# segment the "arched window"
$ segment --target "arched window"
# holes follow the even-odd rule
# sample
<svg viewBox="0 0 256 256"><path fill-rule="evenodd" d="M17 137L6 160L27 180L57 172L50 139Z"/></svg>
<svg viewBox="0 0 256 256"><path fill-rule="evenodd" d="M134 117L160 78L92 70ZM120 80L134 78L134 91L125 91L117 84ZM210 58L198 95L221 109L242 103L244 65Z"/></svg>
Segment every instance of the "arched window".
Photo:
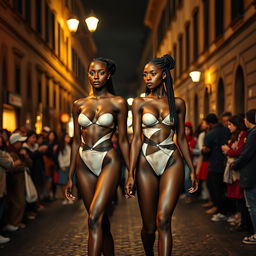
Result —
<svg viewBox="0 0 256 256"><path fill-rule="evenodd" d="M198 108L199 110L198 105L198 98L197 94L195 94L194 99L194 126L195 128L198 124L198 119L199 113Z"/></svg>
<svg viewBox="0 0 256 256"><path fill-rule="evenodd" d="M240 113L244 113L245 107L245 93L244 76L243 71L240 65L237 69L235 77L235 87L234 91L235 95L235 99L234 103L235 107L235 112L236 114Z"/></svg>
<svg viewBox="0 0 256 256"><path fill-rule="evenodd" d="M223 79L220 79L218 83L217 98L217 109L218 115L221 115L225 110L225 97L224 86Z"/></svg>
<svg viewBox="0 0 256 256"><path fill-rule="evenodd" d="M207 88L206 88L204 96L204 115L205 117L208 113L209 115L209 93Z"/></svg>

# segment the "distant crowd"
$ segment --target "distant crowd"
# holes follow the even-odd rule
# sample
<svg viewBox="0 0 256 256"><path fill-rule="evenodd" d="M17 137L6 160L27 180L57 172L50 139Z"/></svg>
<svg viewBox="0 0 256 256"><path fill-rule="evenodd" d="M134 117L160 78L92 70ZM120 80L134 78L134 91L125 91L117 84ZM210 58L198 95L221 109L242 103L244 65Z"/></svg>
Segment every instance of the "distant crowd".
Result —
<svg viewBox="0 0 256 256"><path fill-rule="evenodd" d="M34 131L24 128L20 128L11 133L7 129L0 130L0 224L0 231L9 232L15 231L21 228L25 228L27 220L33 220L38 217L38 212L45 208L45 203L55 200L57 184L61 187L63 192L68 179L68 170L70 163L71 145L71 137L66 133L62 134L58 139L56 132L45 126L40 134L36 134ZM8 242L10 238L0 234L0 244ZM71 204L74 202L64 199L61 204Z"/></svg>

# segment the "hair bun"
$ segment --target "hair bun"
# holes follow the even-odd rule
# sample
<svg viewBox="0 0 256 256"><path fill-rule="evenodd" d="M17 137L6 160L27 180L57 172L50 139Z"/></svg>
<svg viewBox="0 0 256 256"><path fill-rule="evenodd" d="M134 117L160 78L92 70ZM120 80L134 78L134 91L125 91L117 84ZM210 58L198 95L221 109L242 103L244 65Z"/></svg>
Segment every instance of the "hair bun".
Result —
<svg viewBox="0 0 256 256"><path fill-rule="evenodd" d="M175 60L168 54L167 54L163 56L162 57L164 64L164 68L169 70L174 69L175 65Z"/></svg>
<svg viewBox="0 0 256 256"><path fill-rule="evenodd" d="M113 60L108 58L100 57L96 58L93 60L97 60L102 62L106 64L108 71L112 76L114 74L116 70L116 66Z"/></svg>

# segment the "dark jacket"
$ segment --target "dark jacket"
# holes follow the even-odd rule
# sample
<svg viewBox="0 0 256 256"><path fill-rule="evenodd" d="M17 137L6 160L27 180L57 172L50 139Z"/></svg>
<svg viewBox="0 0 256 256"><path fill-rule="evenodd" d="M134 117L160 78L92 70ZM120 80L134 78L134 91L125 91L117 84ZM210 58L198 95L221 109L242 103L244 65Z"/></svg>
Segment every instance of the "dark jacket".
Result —
<svg viewBox="0 0 256 256"><path fill-rule="evenodd" d="M247 139L242 151L240 155L237 160L235 160L232 166L234 170L236 170L240 171L240 186L243 188L248 188L255 187L256 185L256 127L253 128L249 130Z"/></svg>
<svg viewBox="0 0 256 256"><path fill-rule="evenodd" d="M222 173L224 172L226 163L226 157L223 153L221 149L221 146L227 144L229 136L230 136L229 130L221 124L217 124L213 129L206 133L204 140L204 146L208 147L211 150L208 154L209 167L209 172Z"/></svg>

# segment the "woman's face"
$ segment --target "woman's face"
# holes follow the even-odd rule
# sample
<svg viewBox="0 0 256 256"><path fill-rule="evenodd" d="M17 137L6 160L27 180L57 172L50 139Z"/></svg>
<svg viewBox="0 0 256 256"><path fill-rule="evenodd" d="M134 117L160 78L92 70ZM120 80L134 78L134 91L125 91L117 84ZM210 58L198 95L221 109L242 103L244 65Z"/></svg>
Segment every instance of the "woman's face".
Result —
<svg viewBox="0 0 256 256"><path fill-rule="evenodd" d="M162 84L165 75L161 69L155 65L151 63L149 63L145 66L143 75L144 81L145 85L146 83L147 88L151 90L156 88L157 87L161 84Z"/></svg>
<svg viewBox="0 0 256 256"><path fill-rule="evenodd" d="M66 143L70 143L71 138L70 137L68 134L65 136L65 141Z"/></svg>
<svg viewBox="0 0 256 256"><path fill-rule="evenodd" d="M31 135L28 139L28 142L33 145L35 144L37 139L35 134Z"/></svg>
<svg viewBox="0 0 256 256"><path fill-rule="evenodd" d="M186 136L190 136L191 134L191 129L189 127L185 126L185 134Z"/></svg>
<svg viewBox="0 0 256 256"><path fill-rule="evenodd" d="M231 133L235 132L237 128L237 126L236 126L232 123L228 121L228 127Z"/></svg>
<svg viewBox="0 0 256 256"><path fill-rule="evenodd" d="M107 68L106 64L100 61L92 61L89 67L88 74L88 78L91 85L95 88L100 88L104 86L109 78L110 78L110 75L107 69Z"/></svg>
<svg viewBox="0 0 256 256"><path fill-rule="evenodd" d="M55 136L53 132L50 132L48 137L49 141L49 142L53 142L55 138Z"/></svg>

